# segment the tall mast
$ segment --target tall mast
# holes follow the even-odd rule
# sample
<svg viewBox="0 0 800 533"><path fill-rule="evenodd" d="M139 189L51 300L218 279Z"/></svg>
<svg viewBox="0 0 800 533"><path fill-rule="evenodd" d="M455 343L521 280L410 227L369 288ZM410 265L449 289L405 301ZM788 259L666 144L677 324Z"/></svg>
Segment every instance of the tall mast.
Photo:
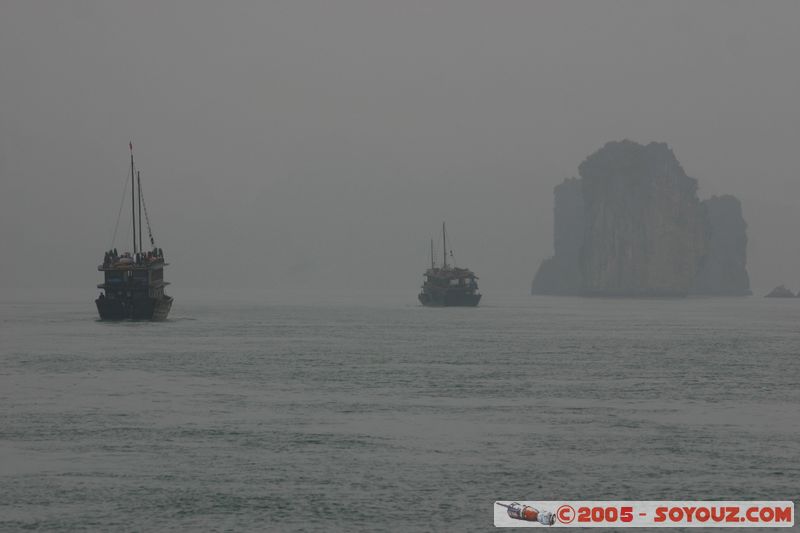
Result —
<svg viewBox="0 0 800 533"><path fill-rule="evenodd" d="M142 227L142 197L141 190L140 173L137 169L136 175L137 179L138 199L138 218L139 236L139 250L143 252L142 239L142 234L143 236Z"/></svg>
<svg viewBox="0 0 800 533"><path fill-rule="evenodd" d="M431 269L435 269L434 246L432 237L430 241L431 253L430 255L431 259Z"/></svg>
<svg viewBox="0 0 800 533"><path fill-rule="evenodd" d="M442 226L443 228L443 259L443 268L447 268L447 255L446 236L445 223L444 221Z"/></svg>
<svg viewBox="0 0 800 533"><path fill-rule="evenodd" d="M131 169L131 199L132 217L133 239L133 249L134 255L137 251L136 226L135 197L135 184L134 165L132 141L129 144L130 151Z"/></svg>

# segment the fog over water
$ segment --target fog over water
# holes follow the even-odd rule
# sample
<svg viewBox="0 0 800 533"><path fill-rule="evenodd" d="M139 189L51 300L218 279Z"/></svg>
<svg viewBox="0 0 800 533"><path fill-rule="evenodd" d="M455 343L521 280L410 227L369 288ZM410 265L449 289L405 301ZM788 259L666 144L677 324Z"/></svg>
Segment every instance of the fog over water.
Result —
<svg viewBox="0 0 800 533"><path fill-rule="evenodd" d="M799 2L506 1L168 2L32 2L7 0L0 7L0 239L0 287L91 287L100 280L95 268L110 245L127 169L127 141L133 140L157 243L165 249L175 294L188 287L275 287L408 288L412 300L427 261L428 239L446 218L457 262L478 272L485 294L494 289L526 291L540 260L552 254L552 187L576 172L581 160L610 140L667 141L688 173L699 180L701 198L728 192L741 198L749 228L749 268L756 295L781 282L800 289L800 249L795 231L799 226L800 69ZM121 230L115 246L127 249L128 234Z"/></svg>

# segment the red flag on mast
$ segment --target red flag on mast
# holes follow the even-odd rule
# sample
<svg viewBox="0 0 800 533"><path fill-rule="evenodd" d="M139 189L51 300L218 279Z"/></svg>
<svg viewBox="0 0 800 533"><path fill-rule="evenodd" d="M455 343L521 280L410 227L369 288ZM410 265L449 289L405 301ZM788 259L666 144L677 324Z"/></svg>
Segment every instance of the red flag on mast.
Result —
<svg viewBox="0 0 800 533"><path fill-rule="evenodd" d="M129 147L132 152L133 147L132 145L132 141L129 142Z"/></svg>

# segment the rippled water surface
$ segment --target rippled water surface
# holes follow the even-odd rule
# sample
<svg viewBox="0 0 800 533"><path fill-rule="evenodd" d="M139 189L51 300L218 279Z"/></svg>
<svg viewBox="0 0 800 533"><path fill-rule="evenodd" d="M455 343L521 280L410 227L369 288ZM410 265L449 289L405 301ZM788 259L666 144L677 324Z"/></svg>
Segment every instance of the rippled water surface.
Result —
<svg viewBox="0 0 800 533"><path fill-rule="evenodd" d="M40 528L46 530L491 531L494 499L619 499L797 499L800 482L800 301L744 299L616 300L489 295L476 309L432 309L416 306L413 292L349 295L177 294L170 320L162 323L105 323L97 321L91 295L10 295L0 298L0 529Z"/></svg>

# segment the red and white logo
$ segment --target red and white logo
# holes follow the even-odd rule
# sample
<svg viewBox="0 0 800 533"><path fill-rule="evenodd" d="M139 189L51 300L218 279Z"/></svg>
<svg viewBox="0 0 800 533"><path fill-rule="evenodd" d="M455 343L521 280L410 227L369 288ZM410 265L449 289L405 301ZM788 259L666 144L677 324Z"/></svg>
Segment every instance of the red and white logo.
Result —
<svg viewBox="0 0 800 533"><path fill-rule="evenodd" d="M496 501L494 508L494 524L498 527L611 527L615 528L630 527L794 527L794 503L790 501Z"/></svg>

